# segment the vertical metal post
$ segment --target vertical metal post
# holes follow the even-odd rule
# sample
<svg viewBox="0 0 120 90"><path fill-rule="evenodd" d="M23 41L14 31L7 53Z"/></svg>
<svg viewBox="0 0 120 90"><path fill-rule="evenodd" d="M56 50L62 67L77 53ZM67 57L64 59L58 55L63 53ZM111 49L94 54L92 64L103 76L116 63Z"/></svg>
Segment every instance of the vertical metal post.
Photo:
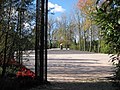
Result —
<svg viewBox="0 0 120 90"><path fill-rule="evenodd" d="M20 9L18 5L17 12L18 10L18 15L17 28L18 40L18 50L16 55L17 61L18 61L20 65L21 61L20 63L20 35L19 37L20 33L20 28L21 30L20 25L20 21L21 23L20 19L21 15L20 17Z"/></svg>
<svg viewBox="0 0 120 90"><path fill-rule="evenodd" d="M35 44L35 75L37 79L39 77L39 73L40 69L39 71L40 64L39 59L40 59L38 53L39 55L38 51L39 53L39 35L40 27L39 29L40 25L40 14L39 16L40 12L40 0L36 0L36 31Z"/></svg>
<svg viewBox="0 0 120 90"><path fill-rule="evenodd" d="M20 19L19 24L19 63L22 64L22 60L21 57L22 59L21 55L21 51L22 53L21 48L21 34L22 24L21 26L22 22L22 12L20 8L19 15L20 13L19 18L20 18L19 21Z"/></svg>
<svg viewBox="0 0 120 90"><path fill-rule="evenodd" d="M46 8L45 21L45 80L47 83L47 45L48 47L47 42L47 36L48 24L48 0L46 0L46 2L45 7L46 5L45 9Z"/></svg>
<svg viewBox="0 0 120 90"><path fill-rule="evenodd" d="M41 0L41 7L40 5L41 9L41 14L40 12L41 17L40 24L41 22L40 29L40 49L39 53L40 57L40 78L41 82L44 82L44 0Z"/></svg>
<svg viewBox="0 0 120 90"><path fill-rule="evenodd" d="M40 0L36 0L36 35L35 50L35 72L36 78L37 78L39 79L41 83L45 83L47 80L47 9L46 11L47 7L46 9L47 5L46 7L48 1Z"/></svg>

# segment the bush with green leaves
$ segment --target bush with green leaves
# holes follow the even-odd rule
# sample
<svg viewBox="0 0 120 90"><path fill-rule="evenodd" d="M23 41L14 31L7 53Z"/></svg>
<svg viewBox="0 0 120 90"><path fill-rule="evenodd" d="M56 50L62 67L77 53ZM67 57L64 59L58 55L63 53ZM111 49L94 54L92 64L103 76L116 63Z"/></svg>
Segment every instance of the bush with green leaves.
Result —
<svg viewBox="0 0 120 90"><path fill-rule="evenodd" d="M104 0L106 1L101 0L97 0L97 7L96 11L94 15L95 15L95 20L100 28L101 28L102 35L104 40L105 40L105 44L109 46L108 51L109 54L113 54L111 58L111 60L113 63L117 61L117 62L118 63L114 64L116 68L115 69L115 74L117 75L115 75L117 79L120 79L120 1L118 0Z"/></svg>

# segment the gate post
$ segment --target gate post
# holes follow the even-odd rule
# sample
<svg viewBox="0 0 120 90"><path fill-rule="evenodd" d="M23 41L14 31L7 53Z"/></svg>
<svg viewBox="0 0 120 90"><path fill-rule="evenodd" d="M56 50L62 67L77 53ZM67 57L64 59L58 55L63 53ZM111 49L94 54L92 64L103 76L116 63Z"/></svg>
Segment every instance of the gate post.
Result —
<svg viewBox="0 0 120 90"><path fill-rule="evenodd" d="M47 11L48 7L47 9L48 4L48 0L36 0L36 31L35 46L35 77L39 79L41 83L46 83L47 81L47 16L48 12L47 14L48 10Z"/></svg>

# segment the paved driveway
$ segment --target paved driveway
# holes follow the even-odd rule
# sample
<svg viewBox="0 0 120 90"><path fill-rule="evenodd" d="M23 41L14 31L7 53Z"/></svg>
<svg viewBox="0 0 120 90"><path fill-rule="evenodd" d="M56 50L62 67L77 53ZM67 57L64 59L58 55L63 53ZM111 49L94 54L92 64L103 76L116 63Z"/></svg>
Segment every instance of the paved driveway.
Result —
<svg viewBox="0 0 120 90"><path fill-rule="evenodd" d="M109 61L109 57L108 54L93 53L87 52L78 51L70 50L66 50L68 51L64 50L60 51L61 50L49 50L48 53L48 79L51 81L76 81L78 82L82 80L84 81L85 80L93 80L106 79L106 77L108 77L112 75L112 66L110 62L107 61Z"/></svg>
<svg viewBox="0 0 120 90"><path fill-rule="evenodd" d="M68 82L76 82L88 80L89 81L104 79L106 79L106 77L108 77L112 75L112 66L110 62L107 61L109 61L109 57L108 54L93 53L87 52L78 51L72 50L64 50L54 49L52 50L48 50L48 80L51 81L56 81L63 82L61 81ZM34 52L31 52L29 55L29 56L24 57L24 63L27 67L32 69L34 72Z"/></svg>

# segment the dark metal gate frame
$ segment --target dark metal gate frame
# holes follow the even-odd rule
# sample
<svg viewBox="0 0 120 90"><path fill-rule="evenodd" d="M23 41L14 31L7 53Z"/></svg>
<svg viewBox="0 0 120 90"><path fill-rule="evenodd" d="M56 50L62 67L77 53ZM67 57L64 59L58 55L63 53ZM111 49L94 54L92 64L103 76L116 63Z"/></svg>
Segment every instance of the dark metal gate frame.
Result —
<svg viewBox="0 0 120 90"><path fill-rule="evenodd" d="M47 29L48 13L48 0L36 0L36 34L35 49L35 74L36 78L37 78L39 79L41 83L43 83L47 82Z"/></svg>

